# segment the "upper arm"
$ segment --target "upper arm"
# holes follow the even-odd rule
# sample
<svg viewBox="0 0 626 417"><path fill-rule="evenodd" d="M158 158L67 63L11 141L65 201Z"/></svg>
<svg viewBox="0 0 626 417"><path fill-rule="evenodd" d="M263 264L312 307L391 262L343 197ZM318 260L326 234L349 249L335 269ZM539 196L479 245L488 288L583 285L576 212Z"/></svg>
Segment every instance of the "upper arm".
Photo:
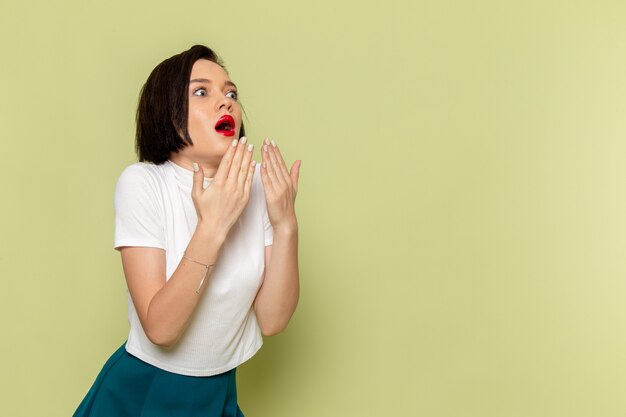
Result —
<svg viewBox="0 0 626 417"><path fill-rule="evenodd" d="M151 247L139 247L129 246L119 248L121 255L124 273L131 298L143 328L147 332L146 326L149 306L151 301L157 292L162 288L166 281L166 261L165 250Z"/></svg>
<svg viewBox="0 0 626 417"><path fill-rule="evenodd" d="M272 245L267 245L269 246L265 246L265 261L264 259L265 265L265 270L267 270L267 265L268 267L271 257L272 249Z"/></svg>
<svg viewBox="0 0 626 417"><path fill-rule="evenodd" d="M164 212L160 202L163 198L157 177L153 175L150 166L143 164L133 164L125 169L120 176L116 185L114 197L115 215L115 232L114 247L120 251L125 278L133 304L144 329L148 333L146 328L148 308L154 296L166 282L166 258L165 253Z"/></svg>
<svg viewBox="0 0 626 417"><path fill-rule="evenodd" d="M164 208L162 202L164 197L158 179L152 175L147 166L135 164L124 170L117 182L114 195L115 219L115 227L114 246L117 250L122 247L151 247L165 249L165 234L164 230L165 218Z"/></svg>
<svg viewBox="0 0 626 417"><path fill-rule="evenodd" d="M265 247L265 252L264 261L265 265L264 272L264 277L267 270L267 265L268 267L271 257L272 249L272 245L268 245L266 246ZM257 307L258 295L263 285L264 284L262 284L253 303L253 307L256 313Z"/></svg>

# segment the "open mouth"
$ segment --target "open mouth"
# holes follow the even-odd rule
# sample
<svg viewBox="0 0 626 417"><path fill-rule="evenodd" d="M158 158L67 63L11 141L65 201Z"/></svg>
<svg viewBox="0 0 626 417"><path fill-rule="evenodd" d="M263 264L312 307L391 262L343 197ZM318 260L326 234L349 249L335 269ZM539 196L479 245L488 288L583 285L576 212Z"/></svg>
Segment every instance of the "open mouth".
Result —
<svg viewBox="0 0 626 417"><path fill-rule="evenodd" d="M235 132L235 122L232 116L228 115L224 115L218 120L215 126L215 130L220 134L227 136L234 136Z"/></svg>

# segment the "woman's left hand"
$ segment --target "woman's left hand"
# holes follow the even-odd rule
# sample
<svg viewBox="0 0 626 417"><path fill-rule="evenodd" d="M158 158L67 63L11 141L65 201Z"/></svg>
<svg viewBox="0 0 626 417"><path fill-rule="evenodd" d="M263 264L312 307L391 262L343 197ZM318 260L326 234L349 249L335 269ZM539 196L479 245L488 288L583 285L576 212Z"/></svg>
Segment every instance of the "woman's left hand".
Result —
<svg viewBox="0 0 626 417"><path fill-rule="evenodd" d="M274 142L265 139L261 152L262 154L262 162L261 175L264 187L269 219L274 229L289 228L297 228L297 222L295 212L295 200L297 191L299 172L301 161L296 160L289 171L288 170L279 149Z"/></svg>

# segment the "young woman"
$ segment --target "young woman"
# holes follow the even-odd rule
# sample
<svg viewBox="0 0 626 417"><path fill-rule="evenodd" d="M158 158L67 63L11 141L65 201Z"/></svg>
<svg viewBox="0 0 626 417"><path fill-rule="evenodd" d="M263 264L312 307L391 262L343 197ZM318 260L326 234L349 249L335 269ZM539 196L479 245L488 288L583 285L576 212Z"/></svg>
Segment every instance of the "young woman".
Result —
<svg viewBox="0 0 626 417"><path fill-rule="evenodd" d="M197 45L164 61L153 70L142 90L137 113L136 147L140 161L126 168L119 178L115 192L115 248L120 251L129 293L129 338L105 364L92 387L76 411L74 417L244 416L237 404L235 372L238 366L253 356L262 345L262 335L273 335L285 329L297 305L299 294L299 278L297 250L298 228L294 206L300 165L299 160L288 170L276 144L266 139L261 146L261 165L253 161L253 145L246 140L236 88L215 53L205 46Z"/></svg>

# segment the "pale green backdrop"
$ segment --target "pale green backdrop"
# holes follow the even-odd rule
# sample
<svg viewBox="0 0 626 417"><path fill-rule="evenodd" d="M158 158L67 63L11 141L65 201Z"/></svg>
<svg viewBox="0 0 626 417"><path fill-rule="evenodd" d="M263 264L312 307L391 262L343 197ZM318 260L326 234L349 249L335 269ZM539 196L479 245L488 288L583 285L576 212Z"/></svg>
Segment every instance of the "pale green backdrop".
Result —
<svg viewBox="0 0 626 417"><path fill-rule="evenodd" d="M303 2L266 0L261 2L161 1L2 1L0 8L1 226L0 254L1 380L0 416L70 416L107 358L127 335L125 285L118 254L113 250L113 188L120 171L133 161L134 112L140 87L156 63L197 43L207 43L222 55L242 94L250 140L258 146L265 135L277 140L289 160L303 159L298 207L301 230L301 302L287 332L267 340L261 352L238 370L240 403L247 417L419 416L430 417L626 416L626 187L626 2L620 1L467 1Z"/></svg>

